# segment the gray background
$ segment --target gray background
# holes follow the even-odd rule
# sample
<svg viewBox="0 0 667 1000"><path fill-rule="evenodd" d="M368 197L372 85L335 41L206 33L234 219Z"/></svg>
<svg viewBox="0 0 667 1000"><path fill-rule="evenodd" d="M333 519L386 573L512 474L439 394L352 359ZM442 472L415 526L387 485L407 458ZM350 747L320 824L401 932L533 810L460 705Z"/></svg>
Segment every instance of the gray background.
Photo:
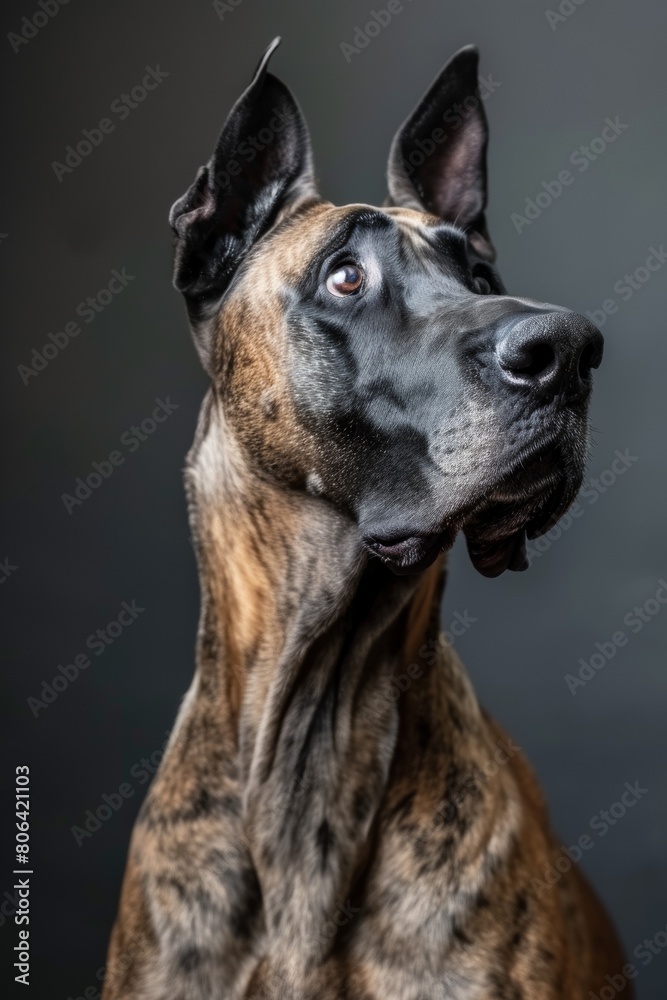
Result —
<svg viewBox="0 0 667 1000"><path fill-rule="evenodd" d="M340 49L368 19L373 3L244 0L221 20L210 2L69 2L15 54L6 37L39 8L34 0L3 8L5 173L0 224L7 312L2 343L4 360L5 500L1 557L17 567L0 587L10 667L3 681L5 753L1 893L11 888L11 784L15 764L30 763L33 795L33 996L65 1000L96 984L115 907L130 829L146 786L130 775L135 764L161 747L191 673L198 595L180 474L205 386L188 334L182 304L170 285L171 251L166 212L208 155L224 116L275 33L285 39L272 65L297 94L310 124L322 191L334 201L383 201L386 153L393 133L450 53L472 41L482 48L482 73L501 83L485 103L491 124L490 227L509 290L586 311L613 297L620 308L605 324L606 355L592 403L595 443L590 469L593 478L611 467L615 451L629 449L636 460L609 488L581 501L583 512L523 574L488 581L475 574L461 545L455 549L442 623L465 611L477 620L456 643L484 701L533 760L565 844L573 843L636 779L649 791L582 859L613 914L629 952L667 926L665 723L667 680L664 663L667 610L661 610L574 696L563 678L620 628L627 613L653 596L667 571L663 530L664 470L665 267L624 302L612 287L666 240L664 70L667 10L662 3L586 0L552 30L541 2L413 0L349 63ZM106 482L69 516L60 497L118 446L122 432L151 414L155 398L168 396L180 407ZM85 646L87 636L117 616L121 601L134 599L146 611L36 719L26 702ZM40 374L24 385L16 368L75 316L76 304L107 284L112 269L125 267L135 278ZM109 113L110 103L158 63L170 76L121 122L60 184L50 165ZM598 136L608 115L629 126L533 223L518 234L509 217L569 165L570 153ZM70 829L126 781L134 795L78 848ZM664 996L667 956L663 951L641 970L636 984L644 1000ZM15 926L0 916L2 945L15 944Z"/></svg>

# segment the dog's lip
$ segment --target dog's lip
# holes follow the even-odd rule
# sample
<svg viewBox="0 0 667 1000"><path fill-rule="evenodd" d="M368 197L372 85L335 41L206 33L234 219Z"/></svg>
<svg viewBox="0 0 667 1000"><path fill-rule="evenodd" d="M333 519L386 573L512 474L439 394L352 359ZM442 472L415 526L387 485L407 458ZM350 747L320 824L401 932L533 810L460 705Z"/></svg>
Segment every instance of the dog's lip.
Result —
<svg viewBox="0 0 667 1000"><path fill-rule="evenodd" d="M398 575L415 573L427 568L443 550L453 543L453 538L449 538L449 532L442 531L437 533L428 533L399 536L394 535L389 537L368 536L364 538L364 545Z"/></svg>
<svg viewBox="0 0 667 1000"><path fill-rule="evenodd" d="M397 574L416 573L428 567L441 552L451 548L459 531L463 530L467 537L469 555L474 565L484 576L497 576L505 570L521 571L527 569L526 538L533 539L548 530L560 517L571 501L569 478L559 466L562 453L560 442L552 436L545 440L536 440L515 457L498 474L496 485L483 496L453 511L448 511L445 520L433 531L414 532L406 525L405 530L367 533L363 539L365 546ZM510 522L485 525L487 513L504 506L525 508L525 520L519 524L514 517L503 517Z"/></svg>
<svg viewBox="0 0 667 1000"><path fill-rule="evenodd" d="M488 508L483 506L464 526L469 555L476 569L484 576L495 577L506 570L521 571L529 567L526 549L526 539L533 539L543 534L559 520L576 495L578 485L573 473L562 460L562 453L557 442L542 446L523 458L520 467L515 466L513 473L503 477L499 489L490 494ZM517 489L514 488L513 475L518 477Z"/></svg>
<svg viewBox="0 0 667 1000"><path fill-rule="evenodd" d="M503 538L490 542L477 538L472 534L466 533L468 552L473 565L481 575L491 578L498 576L508 569L517 572L525 571L529 565L525 545L526 537L524 529L520 529Z"/></svg>
<svg viewBox="0 0 667 1000"><path fill-rule="evenodd" d="M452 547L459 530L465 530L467 522L477 509L482 511L489 502L517 502L527 499L525 481L519 490L512 482L512 476L521 472L535 478L531 486L539 488L552 478L550 462L554 455L553 443L533 448L501 475L499 485L481 500L450 514L439 530L422 532L396 531L385 534L374 533L364 536L363 540L367 549L382 560L395 574L402 575L420 572L432 564L440 553ZM477 548L470 538L468 548L473 562L482 575L495 576L507 569L520 571L528 567L525 551L526 534L522 528ZM528 528L539 534L543 530L538 517L529 523ZM554 509L550 503L545 513L548 517Z"/></svg>

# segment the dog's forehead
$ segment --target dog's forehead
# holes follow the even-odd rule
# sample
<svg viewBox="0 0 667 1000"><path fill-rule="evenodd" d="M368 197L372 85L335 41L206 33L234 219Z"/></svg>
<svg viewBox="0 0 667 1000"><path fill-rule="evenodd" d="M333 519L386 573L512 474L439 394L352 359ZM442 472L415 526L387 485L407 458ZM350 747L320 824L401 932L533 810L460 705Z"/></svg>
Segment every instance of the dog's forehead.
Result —
<svg viewBox="0 0 667 1000"><path fill-rule="evenodd" d="M437 230L439 243L450 238L454 245L466 241L463 232L456 227L445 223L438 217L422 211L399 207L381 207L360 203L337 206L327 203L318 203L297 214L278 229L270 241L270 252L261 255L269 262L280 260L283 281L292 278L297 282L303 275L304 271L328 253L343 245L356 234L362 232L378 239L380 246L391 232L419 254L426 244L432 243L433 235Z"/></svg>

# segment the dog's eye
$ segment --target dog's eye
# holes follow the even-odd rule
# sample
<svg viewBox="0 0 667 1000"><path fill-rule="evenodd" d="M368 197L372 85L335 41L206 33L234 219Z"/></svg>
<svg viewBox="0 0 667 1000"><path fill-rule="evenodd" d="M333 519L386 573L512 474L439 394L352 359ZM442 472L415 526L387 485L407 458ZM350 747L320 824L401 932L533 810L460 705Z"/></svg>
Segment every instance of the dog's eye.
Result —
<svg viewBox="0 0 667 1000"><path fill-rule="evenodd" d="M354 294L359 291L363 282L364 275L362 269L354 264L345 264L338 267L328 275L326 282L327 290L332 294L338 296L344 296Z"/></svg>
<svg viewBox="0 0 667 1000"><path fill-rule="evenodd" d="M476 294L486 295L492 293L492 286L486 277L480 273L478 273L473 275L473 288Z"/></svg>

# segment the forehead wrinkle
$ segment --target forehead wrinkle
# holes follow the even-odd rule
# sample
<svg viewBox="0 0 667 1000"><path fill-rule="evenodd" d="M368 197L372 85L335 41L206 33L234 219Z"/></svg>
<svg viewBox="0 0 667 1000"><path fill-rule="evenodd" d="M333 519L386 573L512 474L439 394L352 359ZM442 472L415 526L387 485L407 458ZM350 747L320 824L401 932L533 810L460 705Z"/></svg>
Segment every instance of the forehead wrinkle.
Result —
<svg viewBox="0 0 667 1000"><path fill-rule="evenodd" d="M256 304L284 296L287 285L297 292L302 282L307 282L326 259L352 239L358 229L368 228L371 233L376 226L389 226L402 236L407 251L430 270L437 262L431 261L434 251L442 260L443 254L452 264L459 264L457 249L465 250L466 237L462 230L429 213L398 207L378 207L362 203L336 206L328 202L319 202L283 221L256 246L242 266L244 274L238 290L242 295L250 293ZM455 246L447 247L450 239Z"/></svg>
<svg viewBox="0 0 667 1000"><path fill-rule="evenodd" d="M458 227L439 219L432 219L428 216L419 216L415 219L399 220L399 228L415 245L419 240L431 247L442 251L449 244L455 249L465 251L467 240L464 232Z"/></svg>
<svg viewBox="0 0 667 1000"><path fill-rule="evenodd" d="M328 224L319 228L318 239L311 242L308 255L302 253L298 270L284 276L296 291L305 290L326 260L352 242L357 235L371 235L379 229L396 229L395 223L383 212L370 206L347 206L337 211L333 218L322 220Z"/></svg>
<svg viewBox="0 0 667 1000"><path fill-rule="evenodd" d="M393 206L388 206L381 209L384 213L393 217L402 224L422 229L438 228L450 230L465 237L465 231L455 223L447 221L442 217L431 213L425 210L421 211L408 208Z"/></svg>
<svg viewBox="0 0 667 1000"><path fill-rule="evenodd" d="M457 294L465 280L467 254L465 237L460 231L439 220L433 226L424 224L422 219L414 222L411 218L406 224L398 223L402 239L401 252L406 269L411 266L423 274L428 275L429 281L434 282L431 291L432 301L437 295L437 289L443 295ZM421 305L413 303L411 308L421 311ZM421 299L417 290L417 303Z"/></svg>

